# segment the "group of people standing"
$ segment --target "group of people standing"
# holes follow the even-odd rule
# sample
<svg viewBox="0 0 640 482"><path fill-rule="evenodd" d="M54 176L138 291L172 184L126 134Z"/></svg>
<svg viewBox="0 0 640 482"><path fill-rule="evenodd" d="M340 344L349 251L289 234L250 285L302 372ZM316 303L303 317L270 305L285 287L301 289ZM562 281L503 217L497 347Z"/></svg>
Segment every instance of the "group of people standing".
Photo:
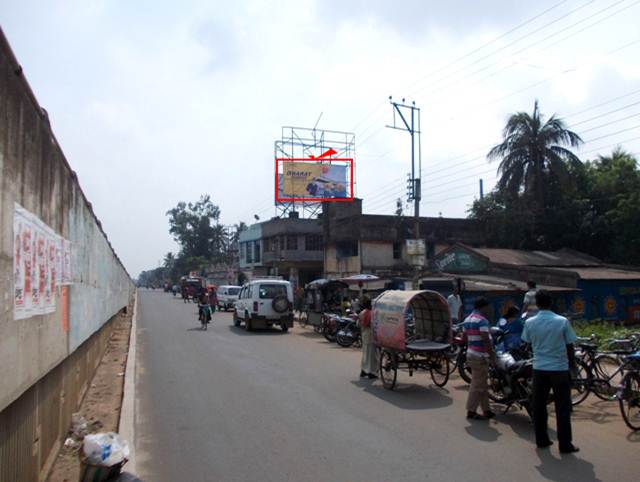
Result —
<svg viewBox="0 0 640 482"><path fill-rule="evenodd" d="M533 354L533 387L532 414L537 448L543 449L552 445L548 432L548 419L547 404L550 391L554 393L559 449L561 453L573 453L579 450L572 442L571 417L571 382L570 369L575 366L573 345L577 338L569 320L551 311L552 299L548 292L537 289L535 282L529 282L527 292L524 298L522 316L517 307L510 307L498 324L505 334L503 346L498 348L508 350L519 347L523 342L530 344ZM475 300L473 312L463 321L463 331L467 346L467 363L471 370L471 382L466 407L468 420L487 420L495 416L490 407L488 393L488 369L496 363L496 349L490 335L490 324L491 308L487 298L481 297ZM457 289L448 299L452 318L457 322L462 318L462 302ZM478 407L483 413L478 413Z"/></svg>

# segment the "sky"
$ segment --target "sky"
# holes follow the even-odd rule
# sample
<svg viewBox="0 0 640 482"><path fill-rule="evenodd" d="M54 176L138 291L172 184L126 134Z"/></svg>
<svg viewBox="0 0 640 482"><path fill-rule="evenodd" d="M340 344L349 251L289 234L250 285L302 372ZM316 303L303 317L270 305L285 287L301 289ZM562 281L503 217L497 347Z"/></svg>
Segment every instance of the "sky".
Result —
<svg viewBox="0 0 640 482"><path fill-rule="evenodd" d="M206 192L221 209L221 223L253 222L255 214L263 221L274 215L274 141L280 139L282 125L355 132L356 193L368 213L392 213L399 197L406 201L406 175L410 169L410 134L384 127L394 121L389 97L416 103L421 115L422 215L464 218L471 203L479 196L479 180L483 178L485 193L494 188L497 164L486 161L487 150L501 140L501 131L510 113L532 110L536 98L545 116L556 114L586 141L576 154L585 161L609 153L617 145L640 155L640 0L447 1L435 0L250 0L246 1L0 0L0 23L41 105L48 110L53 130L117 253L133 277L144 269L158 266L165 253L178 250L168 231L167 211L181 201L194 201Z"/></svg>

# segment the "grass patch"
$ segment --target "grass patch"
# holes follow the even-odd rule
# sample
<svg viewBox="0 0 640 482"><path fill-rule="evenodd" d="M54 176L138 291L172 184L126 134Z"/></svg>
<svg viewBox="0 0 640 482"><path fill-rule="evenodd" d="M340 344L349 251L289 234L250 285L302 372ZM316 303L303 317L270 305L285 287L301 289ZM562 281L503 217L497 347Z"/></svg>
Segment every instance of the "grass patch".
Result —
<svg viewBox="0 0 640 482"><path fill-rule="evenodd" d="M632 333L636 333L640 332L640 326L624 326L615 322L600 320L579 320L571 322L578 337L588 337L593 334L597 335L599 347L604 348L607 340L614 339L623 339L629 337Z"/></svg>

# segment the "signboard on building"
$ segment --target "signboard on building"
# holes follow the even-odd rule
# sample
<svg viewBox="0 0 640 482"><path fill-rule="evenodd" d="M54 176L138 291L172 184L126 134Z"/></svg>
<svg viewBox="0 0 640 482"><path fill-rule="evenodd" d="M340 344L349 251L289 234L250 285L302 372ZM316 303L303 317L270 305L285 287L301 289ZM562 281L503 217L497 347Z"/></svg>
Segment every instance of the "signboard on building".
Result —
<svg viewBox="0 0 640 482"><path fill-rule="evenodd" d="M353 159L341 159L333 158L329 160L307 159L292 159L278 158L276 162L276 202L299 201L311 201L315 202L330 201L350 201L354 199L353 182Z"/></svg>
<svg viewBox="0 0 640 482"><path fill-rule="evenodd" d="M435 264L438 270L451 273L478 273L485 272L488 267L488 262L485 258L473 254L467 250L459 247L454 247L444 251L437 256L435 260Z"/></svg>
<svg viewBox="0 0 640 482"><path fill-rule="evenodd" d="M406 242L407 255L412 256L424 256L426 253L426 245L424 239L407 239Z"/></svg>

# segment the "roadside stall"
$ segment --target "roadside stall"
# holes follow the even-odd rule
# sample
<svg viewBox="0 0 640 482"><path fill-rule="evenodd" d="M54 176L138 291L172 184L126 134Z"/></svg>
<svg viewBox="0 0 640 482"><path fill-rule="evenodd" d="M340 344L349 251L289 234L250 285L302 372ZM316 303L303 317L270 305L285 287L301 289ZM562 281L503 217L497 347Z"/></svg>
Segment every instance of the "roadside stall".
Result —
<svg viewBox="0 0 640 482"><path fill-rule="evenodd" d="M305 303L306 319L309 324L313 325L317 331L321 329L323 320L323 315L332 313L341 314L341 303L344 297L347 295L348 285L342 281L336 280L318 279L307 284L305 288Z"/></svg>
<svg viewBox="0 0 640 482"><path fill-rule="evenodd" d="M448 381L450 372L449 361L447 353L450 347L451 333L451 321L447 302L439 293L432 291L389 291L384 292L373 301L372 306L373 314L372 319L373 341L380 348L379 367L380 378L385 388L391 390L396 386L398 370L408 371L410 377L417 370L428 370L434 383L440 387L444 387Z"/></svg>

